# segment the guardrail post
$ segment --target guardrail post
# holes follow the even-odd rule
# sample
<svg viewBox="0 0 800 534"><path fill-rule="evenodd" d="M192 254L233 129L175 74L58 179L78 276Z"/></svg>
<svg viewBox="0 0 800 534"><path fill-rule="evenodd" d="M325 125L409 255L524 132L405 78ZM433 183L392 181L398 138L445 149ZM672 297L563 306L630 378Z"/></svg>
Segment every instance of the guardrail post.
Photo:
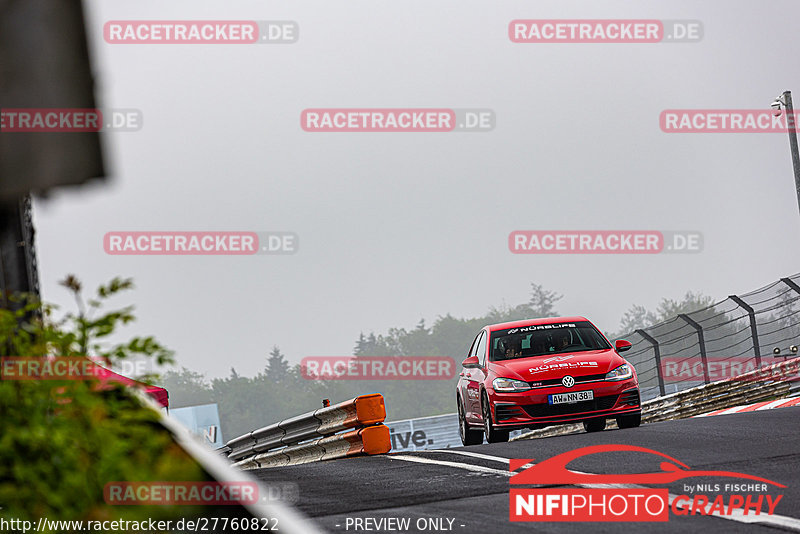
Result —
<svg viewBox="0 0 800 534"><path fill-rule="evenodd" d="M653 345L654 352L660 395L663 396L666 394L662 367L661 362L660 347L658 341L643 330L639 329L634 331L647 341Z"/></svg>
<svg viewBox="0 0 800 534"><path fill-rule="evenodd" d="M788 286L796 292L800 294L800 286L792 280L789 278L782 278L779 280Z"/></svg>
<svg viewBox="0 0 800 534"><path fill-rule="evenodd" d="M761 367L761 359L760 344L758 340L757 324L754 309L739 297L736 295L731 295L728 297L748 313L752 338L753 342L754 352L757 367Z"/></svg>
<svg viewBox="0 0 800 534"><path fill-rule="evenodd" d="M703 330L702 326L685 314L678 314L678 317L682 319L697 331L698 340L700 348L701 358L703 366L704 380L706 384L710 383L710 379L708 369L708 365Z"/></svg>

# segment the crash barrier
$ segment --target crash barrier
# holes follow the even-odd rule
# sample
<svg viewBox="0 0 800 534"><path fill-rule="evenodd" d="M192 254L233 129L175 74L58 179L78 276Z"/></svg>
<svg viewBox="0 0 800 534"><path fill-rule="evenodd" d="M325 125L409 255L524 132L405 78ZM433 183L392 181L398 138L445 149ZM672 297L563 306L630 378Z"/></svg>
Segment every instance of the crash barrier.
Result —
<svg viewBox="0 0 800 534"><path fill-rule="evenodd" d="M383 425L375 425L322 438L249 457L232 465L242 469L252 469L293 465L365 454L370 455L389 453L389 429Z"/></svg>
<svg viewBox="0 0 800 534"><path fill-rule="evenodd" d="M623 356L636 367L643 400L666 396L671 392L688 390L697 386L723 380L783 359L797 356L796 348L800 343L800 274L795 274L747 294L733 295L722 301L690 313L680 314L666 321L615 337L633 342L633 348Z"/></svg>
<svg viewBox="0 0 800 534"><path fill-rule="evenodd" d="M686 418L716 410L773 399L782 398L797 391L796 377L800 371L800 358L794 358L757 369L739 376L696 387L647 401L642 402L642 421L646 423ZM583 424L575 424L554 426L525 433L513 439L530 439L583 432ZM616 425L612 424L608 428L612 428Z"/></svg>
<svg viewBox="0 0 800 534"><path fill-rule="evenodd" d="M457 413L401 420L384 423L389 428L392 452L404 452L424 450L443 449L462 446L459 434ZM511 436L519 435L521 431L512 431Z"/></svg>
<svg viewBox="0 0 800 534"><path fill-rule="evenodd" d="M384 400L381 394L371 394L357 397L333 406L328 406L267 426L231 440L219 451L227 456L238 467L245 469L289 465L362 454L380 454L388 452L391 446L388 428L382 424L386 416Z"/></svg>

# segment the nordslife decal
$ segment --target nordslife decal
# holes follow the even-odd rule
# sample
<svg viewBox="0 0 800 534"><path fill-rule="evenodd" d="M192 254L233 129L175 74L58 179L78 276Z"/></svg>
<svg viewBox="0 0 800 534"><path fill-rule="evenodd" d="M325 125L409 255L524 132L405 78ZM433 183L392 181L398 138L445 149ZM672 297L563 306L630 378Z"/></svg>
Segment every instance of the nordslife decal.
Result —
<svg viewBox="0 0 800 534"><path fill-rule="evenodd" d="M530 332L534 331L555 329L571 327L576 327L576 323L563 323L559 324L534 325L518 328L513 328L506 331L506 334L512 334L520 332Z"/></svg>
<svg viewBox="0 0 800 534"><path fill-rule="evenodd" d="M532 367L528 369L530 373L538 373L555 370L589 369L598 369L598 362L594 361L578 361L576 362L563 362L548 364L544 363L538 366Z"/></svg>

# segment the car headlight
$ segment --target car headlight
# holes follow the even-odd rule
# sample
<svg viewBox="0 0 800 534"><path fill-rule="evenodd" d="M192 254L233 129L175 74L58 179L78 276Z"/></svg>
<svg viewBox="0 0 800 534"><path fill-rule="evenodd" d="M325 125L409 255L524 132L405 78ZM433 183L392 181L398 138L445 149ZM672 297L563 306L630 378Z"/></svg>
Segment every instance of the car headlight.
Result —
<svg viewBox="0 0 800 534"><path fill-rule="evenodd" d="M605 380L610 381L618 381L628 379L633 376L633 368L628 364L624 364L611 371L605 375Z"/></svg>
<svg viewBox="0 0 800 534"><path fill-rule="evenodd" d="M531 389L528 383L518 380L506 378L495 378L492 383L493 388L495 391L506 392L510 392L525 391Z"/></svg>

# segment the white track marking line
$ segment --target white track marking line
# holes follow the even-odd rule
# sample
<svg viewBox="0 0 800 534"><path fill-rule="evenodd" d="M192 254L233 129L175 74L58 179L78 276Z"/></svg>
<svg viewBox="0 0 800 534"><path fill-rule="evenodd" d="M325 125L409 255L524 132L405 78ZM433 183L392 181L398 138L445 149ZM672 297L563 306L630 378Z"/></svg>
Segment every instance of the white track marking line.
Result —
<svg viewBox="0 0 800 534"><path fill-rule="evenodd" d="M706 515L743 523L755 523L772 525L800 531L800 519L776 514L771 515L759 514L744 514L742 510L732 510L731 515L724 515L717 512ZM517 473L457 462L436 460L420 457L400 455L391 455L390 458L419 463L434 464L463 469L476 472L495 474L510 477ZM454 454L477 457L493 461L508 462L510 459L465 451L434 450L438 452L448 452ZM574 484L573 486L590 488L594 487L617 488L649 488L645 486L634 484ZM677 505L678 507L691 509L692 500ZM669 493L669 503L671 508L673 502L679 495ZM586 472L573 471L580 474L591 474Z"/></svg>
<svg viewBox="0 0 800 534"><path fill-rule="evenodd" d="M431 453L429 452L441 453L456 454L466 456L495 461L508 464L510 461L510 459L501 457L488 455L469 451L460 451L445 449L431 449L423 451L416 451L419 452Z"/></svg>
<svg viewBox="0 0 800 534"><path fill-rule="evenodd" d="M461 455L494 461L507 464L507 466L510 462L510 459L506 458L467 451L461 451L445 449L429 449L431 450L417 451L418 452L432 452L454 454ZM533 462L520 466L517 471L527 469L535 465Z"/></svg>
<svg viewBox="0 0 800 534"><path fill-rule="evenodd" d="M507 470L502 470L475 465L439 460L435 460L422 457L399 455L392 455L387 458L419 463L442 465L442 466L458 468L470 471L499 475L509 477L515 474Z"/></svg>

